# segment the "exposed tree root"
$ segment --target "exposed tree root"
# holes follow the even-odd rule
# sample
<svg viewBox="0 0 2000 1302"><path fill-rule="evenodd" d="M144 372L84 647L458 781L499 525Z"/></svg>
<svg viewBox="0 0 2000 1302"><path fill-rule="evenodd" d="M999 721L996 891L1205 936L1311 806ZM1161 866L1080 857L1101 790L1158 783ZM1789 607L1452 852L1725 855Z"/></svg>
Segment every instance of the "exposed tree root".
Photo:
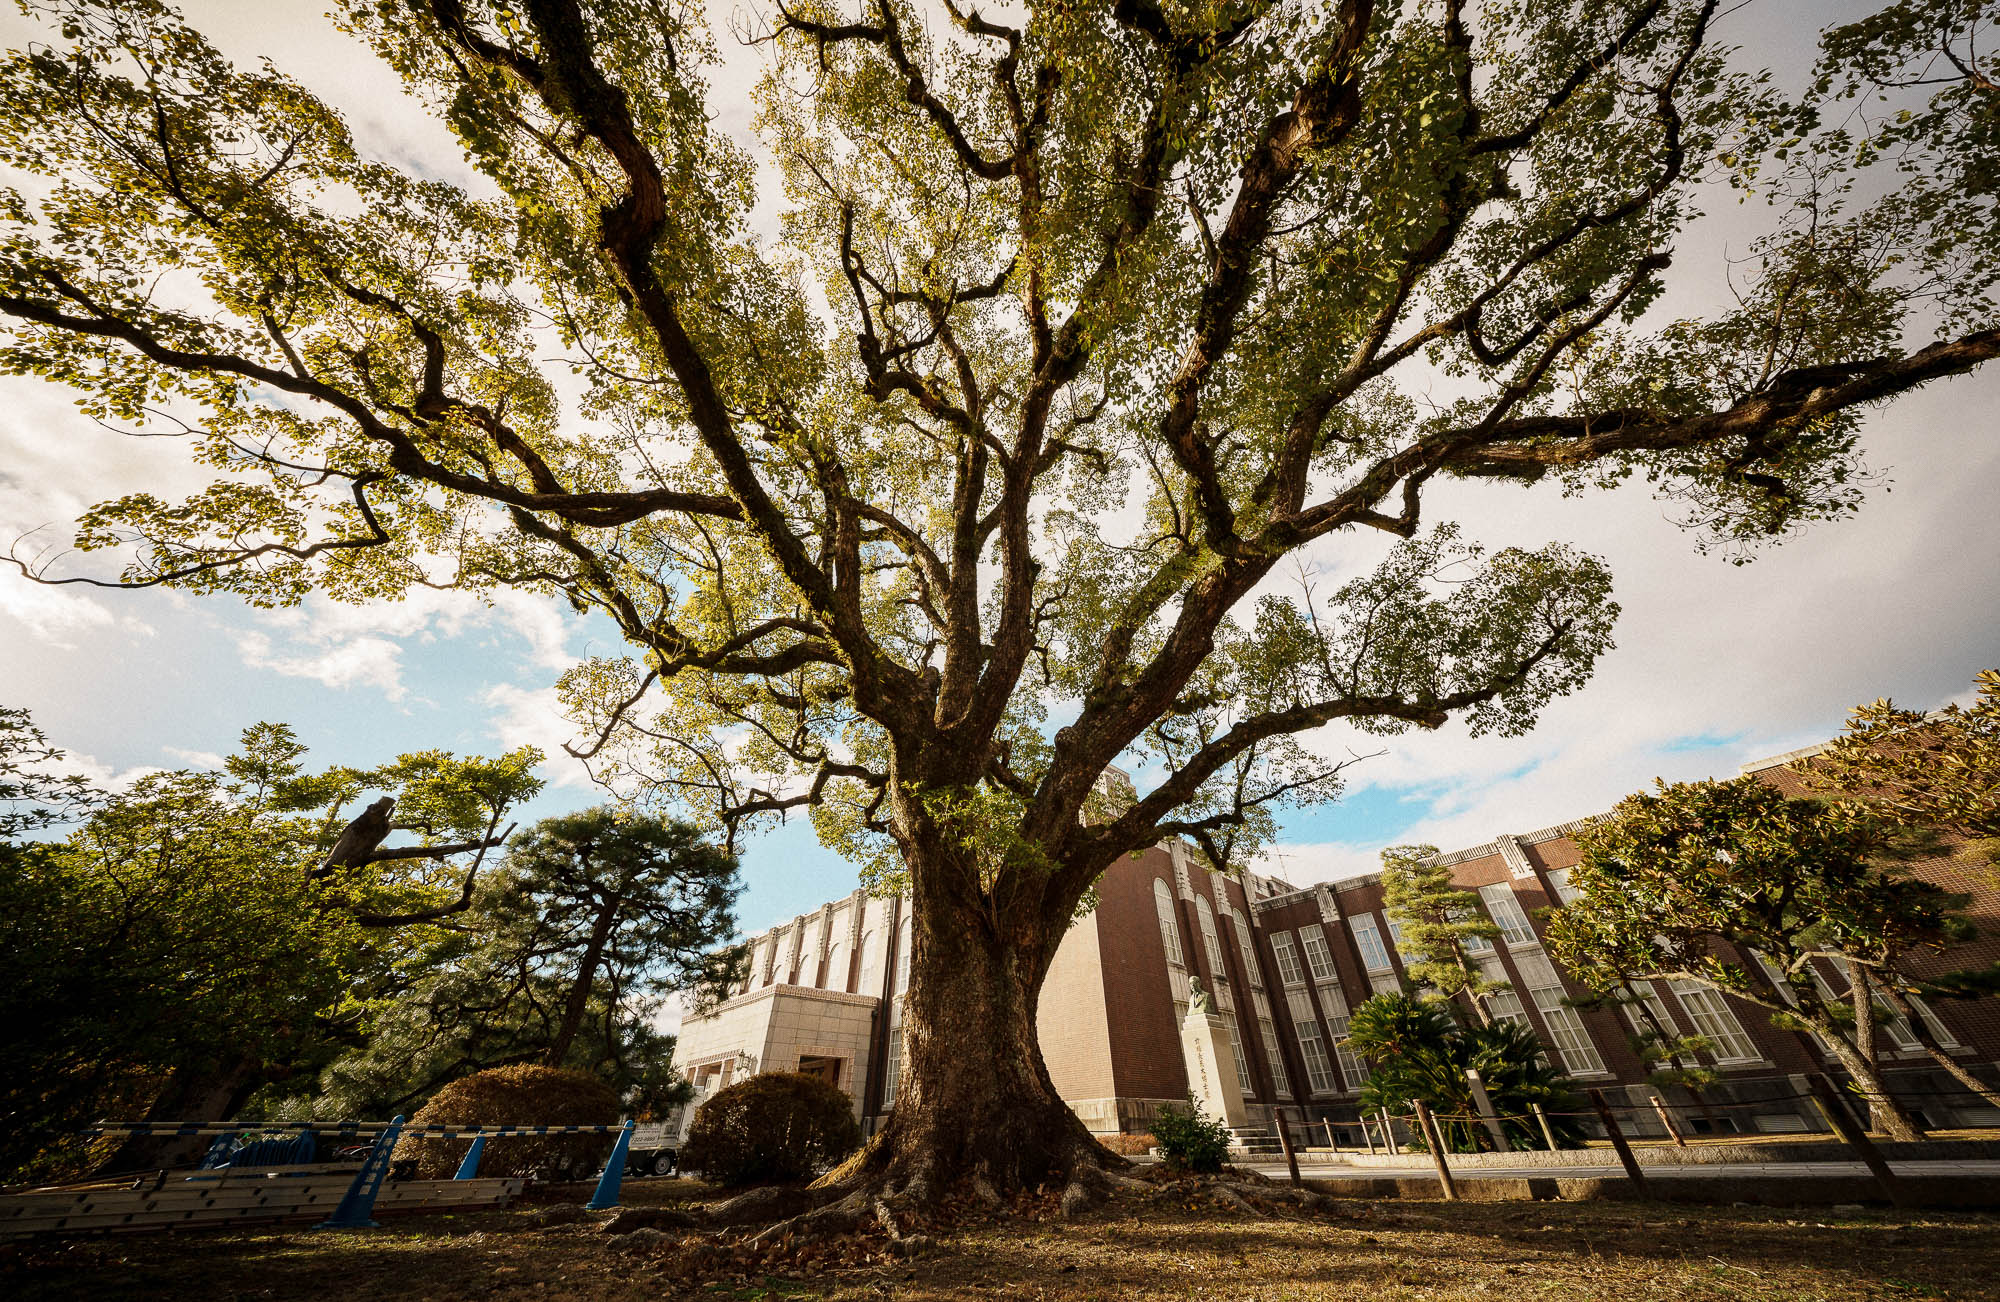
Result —
<svg viewBox="0 0 2000 1302"><path fill-rule="evenodd" d="M1247 1171L1198 1176L1148 1166L1131 1173L1086 1161L1039 1190L1003 1196L992 1174L982 1169L944 1185L929 1168L898 1179L879 1172L846 1185L756 1190L714 1207L691 1231L682 1228L689 1215L663 1210L657 1215L633 1215L625 1225L645 1223L642 1230L607 1237L613 1250L655 1258L678 1278L694 1279L748 1276L771 1271L812 1274L851 1269L880 1269L885 1263L926 1256L940 1248L934 1228L994 1217L1039 1220L1054 1216L1072 1220L1109 1202L1202 1201L1234 1214L1261 1219L1375 1219L1375 1209L1364 1206L1341 1212L1342 1202L1311 1190L1275 1182Z"/></svg>

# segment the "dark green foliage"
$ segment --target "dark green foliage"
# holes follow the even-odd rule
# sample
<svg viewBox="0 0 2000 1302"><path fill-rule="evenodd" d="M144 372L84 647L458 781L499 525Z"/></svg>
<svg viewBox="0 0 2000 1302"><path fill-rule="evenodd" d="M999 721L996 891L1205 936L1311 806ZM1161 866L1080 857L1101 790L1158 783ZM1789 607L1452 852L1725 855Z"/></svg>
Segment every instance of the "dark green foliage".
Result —
<svg viewBox="0 0 2000 1302"><path fill-rule="evenodd" d="M489 760L422 751L373 770L306 771L303 747L286 725L255 724L222 770L150 773L117 793L96 793L57 774L62 757L18 710L0 717L0 839L77 823L62 840L0 842L0 1058L0 1178L72 1175L115 1151L105 1145L88 1154L72 1137L78 1127L102 1118L132 1119L157 1106L209 1118L228 1115L261 1080L314 1069L365 1028L368 1003L396 986L401 958L439 933L432 926L396 920L429 913L449 917L468 867L456 861L516 803L538 789L532 749ZM389 858L327 869L323 861L360 797L370 789L395 793L398 818L421 842ZM151 1153L122 1148L119 1162L150 1161Z"/></svg>
<svg viewBox="0 0 2000 1302"><path fill-rule="evenodd" d="M1531 1029L1513 1020L1466 1028L1456 1024L1441 1002L1398 993L1376 995L1355 1008L1350 1025L1350 1047L1372 1060L1372 1071L1358 1098L1365 1113L1381 1109L1408 1116L1419 1099L1436 1112L1451 1151L1486 1151L1493 1146L1464 1073L1468 1067L1478 1070L1514 1149L1541 1149L1547 1146L1529 1106L1537 1103L1546 1111L1559 1148L1582 1147L1584 1131L1574 1118L1562 1115L1582 1105L1567 1075L1549 1063Z"/></svg>
<svg viewBox="0 0 2000 1302"><path fill-rule="evenodd" d="M444 1082L484 1068L529 1060L589 1072L626 1097L636 1112L659 1112L686 1097L686 1087L670 1070L673 1041L650 1025L657 998L669 991L726 984L740 975L731 950L719 961L713 948L734 929L733 903L739 890L735 858L685 823L605 807L547 819L513 839L506 862L488 878L459 924L405 964L409 987L376 1010L367 1041L291 1091L296 1100L269 1106L324 1115L390 1115L421 1101Z"/></svg>
<svg viewBox="0 0 2000 1302"><path fill-rule="evenodd" d="M618 1120L619 1106L616 1094L600 1080L583 1073L529 1063L479 1072L448 1084L409 1120L411 1125L606 1124ZM480 1167L481 1176L524 1175L538 1170L546 1177L582 1178L598 1174L615 1139L609 1134L588 1135L503 1137L487 1140ZM472 1141L414 1136L398 1143L396 1157L416 1159L418 1179L441 1179L453 1176Z"/></svg>
<svg viewBox="0 0 2000 1302"><path fill-rule="evenodd" d="M816 1075L771 1072L754 1075L720 1090L699 1107L679 1157L679 1168L726 1187L805 1180L859 1148L862 1138L849 1095Z"/></svg>
<svg viewBox="0 0 2000 1302"><path fill-rule="evenodd" d="M1569 879L1578 896L1554 914L1545 936L1551 952L1587 983L1603 989L1635 978L1697 981L1762 1006L1780 1026L1811 1031L1873 1095L1883 1124L1896 1139L1922 1137L1915 1120L1889 1096L1872 1054L1876 1014L1873 1001L1835 993L1819 964L1836 958L1872 983L1906 983L1902 968L1948 948L1962 933L1953 916L1964 900L1901 869L1912 848L1898 828L1865 806L1794 798L1750 776L1730 781L1669 784L1627 798L1576 836L1583 857ZM1761 961L1743 962L1734 957L1754 951Z"/></svg>
<svg viewBox="0 0 2000 1302"><path fill-rule="evenodd" d="M1858 800L1899 825L1936 829L1964 840L1962 851L2000 874L2000 669L1989 669L1976 675L1976 700L1969 708L1953 703L1936 712L1900 709L1886 698L1853 709L1842 735L1798 770L1809 789L1843 800Z"/></svg>
<svg viewBox="0 0 2000 1302"><path fill-rule="evenodd" d="M1393 846L1381 852L1384 902L1388 916L1400 926L1406 978L1416 986L1431 988L1447 999L1465 995L1481 1022L1489 1020L1484 997L1506 988L1507 983L1487 979L1473 957L1482 943L1488 956L1501 929L1481 912L1477 892L1454 885L1449 867L1439 862L1437 847L1429 845Z"/></svg>
<svg viewBox="0 0 2000 1302"><path fill-rule="evenodd" d="M1221 1170L1231 1139L1230 1133L1222 1121L1203 1114L1191 1098L1186 1109L1170 1104L1162 1106L1153 1124L1153 1134L1163 1152L1166 1163L1171 1169L1198 1172L1215 1172Z"/></svg>

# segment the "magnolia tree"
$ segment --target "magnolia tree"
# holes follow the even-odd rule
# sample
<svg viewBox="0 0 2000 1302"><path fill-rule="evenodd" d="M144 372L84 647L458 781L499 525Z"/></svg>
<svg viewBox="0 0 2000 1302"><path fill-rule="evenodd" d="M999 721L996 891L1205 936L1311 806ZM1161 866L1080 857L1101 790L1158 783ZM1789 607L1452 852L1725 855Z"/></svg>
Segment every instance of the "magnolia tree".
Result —
<svg viewBox="0 0 2000 1302"><path fill-rule="evenodd" d="M1578 896L1553 914L1546 936L1551 952L1596 989L1614 989L1639 979L1696 982L1759 1005L1781 1026L1810 1033L1867 1096L1872 1116L1895 1139L1922 1138L1921 1127L1889 1091L1877 1064L1878 996L1913 1029L1929 1015L1898 990L1910 981L1898 971L1965 938L1953 911L1965 901L1896 868L1908 850L1893 828L1861 808L1787 796L1753 776L1730 781L1660 785L1657 793L1632 795L1575 836L1582 855L1569 880ZM1984 1098L1992 1092L1940 1048L1928 1025L1918 1038L1948 1071Z"/></svg>
<svg viewBox="0 0 2000 1302"><path fill-rule="evenodd" d="M916 916L904 1058L893 1119L841 1178L915 1198L962 1174L1001 1187L1090 1174L1108 1160L1057 1096L1036 1048L1035 1003L1054 950L1094 880L1119 857L1178 834L1218 848L1280 804L1330 796L1339 770L1298 739L1334 719L1382 734L1463 719L1475 734L1520 732L1608 648L1614 610L1605 566L1568 545L1487 553L1424 506L1441 480L1594 489L1636 476L1655 482L1707 541L1733 547L1852 510L1864 409L1995 356L1992 104L1967 3L1908 4L1829 45L1820 83L1787 95L1714 45L1715 0L1527 0L1520 4L1099 0L978 10L951 0L777 0L720 38L677 0L351 0L344 19L454 132L484 180L469 190L359 150L336 111L272 67L237 68L155 0L50 0L48 41L5 62L0 138L17 180L0 245L6 367L80 389L85 411L111 423L180 419L216 484L183 503L140 493L90 510L78 545L126 549L122 583L234 592L256 602L389 598L416 584L548 591L616 622L632 652L580 666L564 684L594 762L736 829L809 806L824 838L905 884ZM1728 304L1695 320L1655 310L1703 196L1751 190L1762 226ZM720 133L710 76L747 41L759 66L755 150ZM1292 557L1367 571L1368 534L1395 541L1380 565L1327 594L1288 591ZM1131 801L1101 800L1099 778L1122 755L1161 775ZM1921 76L1900 94L1919 111L1879 126L1844 100ZM749 224L764 161L783 185L780 234L761 240Z"/></svg>
<svg viewBox="0 0 2000 1302"><path fill-rule="evenodd" d="M2000 870L2000 668L1979 672L1974 685L1975 699L1968 708L1952 703L1933 713L1898 708L1886 697L1854 709L1841 736L1798 768L1806 786L1834 798L1860 801L1891 820L1963 839L1963 852Z"/></svg>

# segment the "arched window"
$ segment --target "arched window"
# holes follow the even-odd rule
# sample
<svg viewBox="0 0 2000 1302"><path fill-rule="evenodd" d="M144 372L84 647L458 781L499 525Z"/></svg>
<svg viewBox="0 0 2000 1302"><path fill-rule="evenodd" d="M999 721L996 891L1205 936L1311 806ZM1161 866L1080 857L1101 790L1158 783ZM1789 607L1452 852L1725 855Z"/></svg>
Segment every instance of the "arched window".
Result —
<svg viewBox="0 0 2000 1302"><path fill-rule="evenodd" d="M819 970L820 952L817 926L813 926L801 945L797 973L794 979L794 984L811 987L819 984Z"/></svg>
<svg viewBox="0 0 2000 1302"><path fill-rule="evenodd" d="M1178 928L1173 898L1165 879L1154 878L1154 893L1163 946L1168 963L1177 966L1184 966L1185 960L1178 933Z"/></svg>
<svg viewBox="0 0 2000 1302"><path fill-rule="evenodd" d="M876 978L879 969L875 941L875 933L871 931L864 931L860 939L861 968L857 992L866 995L875 995L879 993Z"/></svg>
<svg viewBox="0 0 2000 1302"><path fill-rule="evenodd" d="M844 944L835 940L829 947L826 974L822 983L824 988L839 992L845 992L847 987L846 978L846 950Z"/></svg>

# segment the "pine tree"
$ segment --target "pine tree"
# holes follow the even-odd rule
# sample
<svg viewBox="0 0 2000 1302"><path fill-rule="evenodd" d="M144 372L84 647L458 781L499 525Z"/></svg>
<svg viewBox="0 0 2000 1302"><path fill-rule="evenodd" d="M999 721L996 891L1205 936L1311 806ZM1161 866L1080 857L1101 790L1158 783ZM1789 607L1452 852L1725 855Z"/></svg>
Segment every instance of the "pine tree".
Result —
<svg viewBox="0 0 2000 1302"><path fill-rule="evenodd" d="M1491 1026L1493 1019L1485 998L1510 986L1486 976L1475 958L1481 952L1490 954L1501 929L1479 910L1476 892L1456 886L1435 845L1392 846L1382 852L1385 909L1402 934L1399 944L1409 980L1448 1001L1464 996L1481 1026Z"/></svg>

